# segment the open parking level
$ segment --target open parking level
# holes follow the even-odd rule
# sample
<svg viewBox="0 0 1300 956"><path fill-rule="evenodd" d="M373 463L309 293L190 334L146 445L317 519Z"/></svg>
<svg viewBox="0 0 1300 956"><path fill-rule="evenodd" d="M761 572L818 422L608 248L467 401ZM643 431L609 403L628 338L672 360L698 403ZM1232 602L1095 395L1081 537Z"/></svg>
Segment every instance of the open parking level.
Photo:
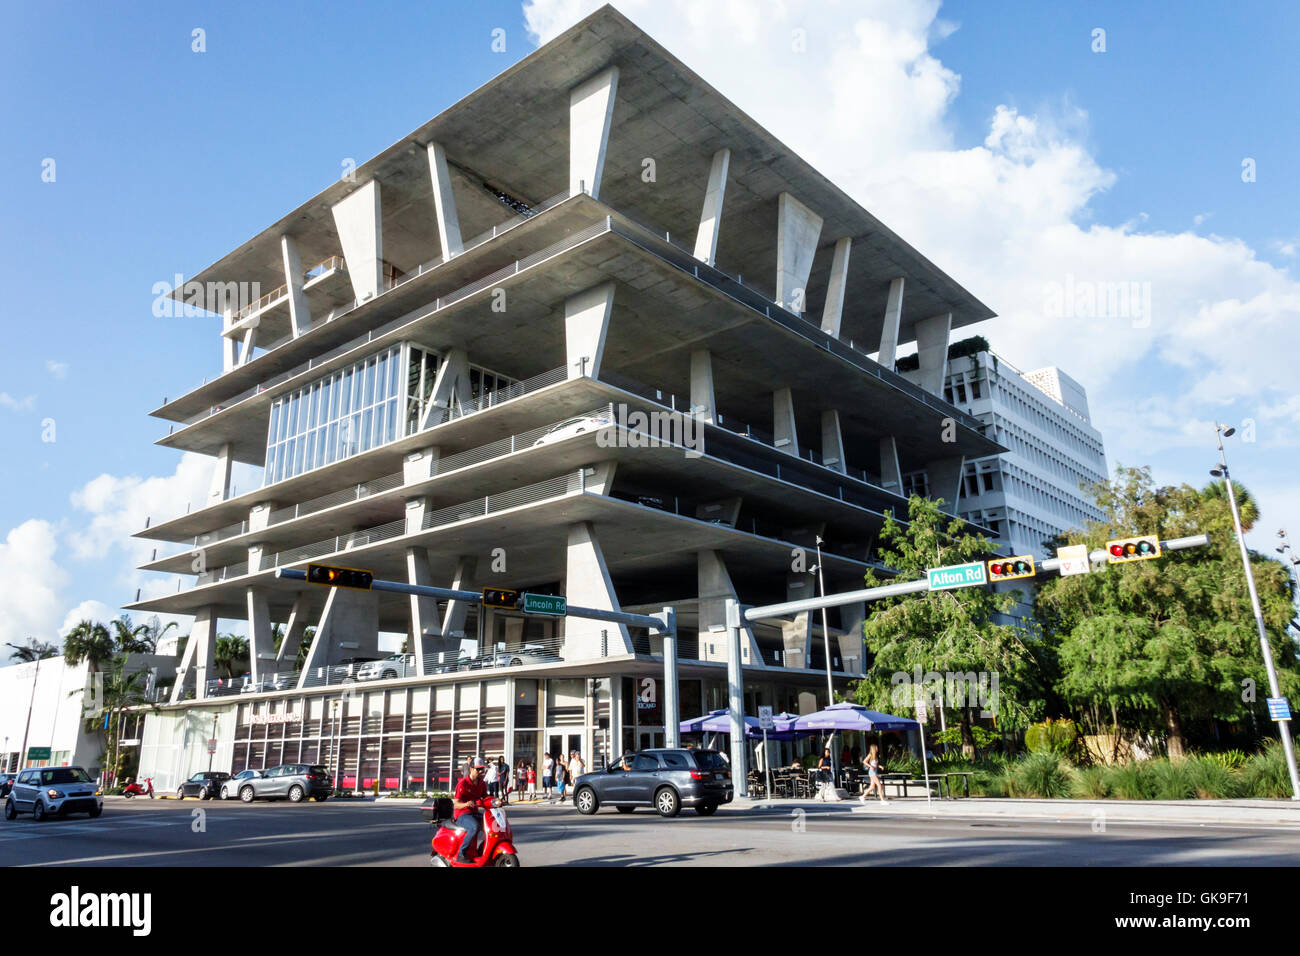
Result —
<svg viewBox="0 0 1300 956"><path fill-rule="evenodd" d="M509 811L524 866L900 865L1293 866L1300 864L1300 831L1291 825L1238 823L1128 822L1107 817L1101 829L1090 812L1056 818L991 817L952 803L927 814L919 804L888 805L854 813L855 804L725 807L708 819L688 812L667 821L648 811L581 816L569 806L513 805ZM415 802L364 799L300 805L183 801L130 801L110 797L99 820L78 816L38 824L27 817L0 825L0 857L9 865L138 866L426 866L431 828L422 821Z"/></svg>

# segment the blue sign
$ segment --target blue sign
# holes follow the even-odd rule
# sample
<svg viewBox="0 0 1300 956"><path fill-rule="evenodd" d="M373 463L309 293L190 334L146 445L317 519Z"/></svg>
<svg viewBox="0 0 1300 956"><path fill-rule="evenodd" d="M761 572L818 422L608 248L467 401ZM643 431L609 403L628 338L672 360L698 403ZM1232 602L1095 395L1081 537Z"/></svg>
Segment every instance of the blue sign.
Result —
<svg viewBox="0 0 1300 956"><path fill-rule="evenodd" d="M1279 698L1266 698L1270 717L1273 721L1290 720L1292 716L1287 698L1283 697Z"/></svg>

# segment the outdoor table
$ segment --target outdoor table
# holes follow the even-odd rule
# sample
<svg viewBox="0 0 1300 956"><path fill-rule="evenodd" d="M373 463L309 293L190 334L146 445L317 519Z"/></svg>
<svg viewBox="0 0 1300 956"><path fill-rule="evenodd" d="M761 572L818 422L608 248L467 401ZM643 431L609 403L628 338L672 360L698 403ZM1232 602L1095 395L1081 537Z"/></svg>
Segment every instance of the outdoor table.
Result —
<svg viewBox="0 0 1300 956"><path fill-rule="evenodd" d="M962 779L963 789L963 797L970 798L970 780L974 772L964 771L950 771L945 774L945 777L961 776ZM951 792L952 786L950 778L948 781L948 794L951 798Z"/></svg>

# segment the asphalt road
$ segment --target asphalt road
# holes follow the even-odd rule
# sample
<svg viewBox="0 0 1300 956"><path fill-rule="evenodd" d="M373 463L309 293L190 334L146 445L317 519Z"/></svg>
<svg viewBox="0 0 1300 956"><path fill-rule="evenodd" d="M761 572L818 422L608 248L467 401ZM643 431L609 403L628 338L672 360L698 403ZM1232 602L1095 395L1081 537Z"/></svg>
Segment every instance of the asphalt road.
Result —
<svg viewBox="0 0 1300 956"><path fill-rule="evenodd" d="M571 808L524 806L509 810L522 865L639 866L690 865L862 865L1293 866L1300 865L1300 835L1294 827L1136 824L1108 823L1105 833L1093 833L1090 821L999 820L852 814L834 806L803 811L723 809L707 820L687 811L668 821L647 810L625 815L610 811L584 818ZM332 800L323 804L186 802L107 799L103 816L93 821L83 815L38 824L28 816L0 823L0 860L6 865L158 866L427 866L430 830L414 804Z"/></svg>

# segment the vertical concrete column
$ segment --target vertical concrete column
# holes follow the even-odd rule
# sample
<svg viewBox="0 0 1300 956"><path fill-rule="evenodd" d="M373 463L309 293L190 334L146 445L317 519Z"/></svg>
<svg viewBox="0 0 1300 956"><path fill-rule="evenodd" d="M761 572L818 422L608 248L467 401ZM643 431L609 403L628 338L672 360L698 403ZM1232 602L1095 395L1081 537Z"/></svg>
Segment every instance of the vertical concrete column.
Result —
<svg viewBox="0 0 1300 956"><path fill-rule="evenodd" d="M267 678L276 670L276 653L271 632L268 598L267 592L263 588L247 587L246 598L250 664L252 678L254 682Z"/></svg>
<svg viewBox="0 0 1300 956"><path fill-rule="evenodd" d="M664 623L665 627L661 633L662 637L664 668L664 693L663 697L665 736L665 748L677 748L680 744L680 717L677 653L677 630L675 608L666 605L662 612L652 615Z"/></svg>
<svg viewBox="0 0 1300 956"><path fill-rule="evenodd" d="M282 256L287 290L289 294L289 304L292 335L296 338L311 328L310 305L303 289L304 281L304 271L295 241L290 235L282 235L281 240Z"/></svg>
<svg viewBox="0 0 1300 956"><path fill-rule="evenodd" d="M464 637L469 603L461 600L449 600L442 628L442 642L429 650L450 652L454 659ZM454 590L479 590L476 583L477 559L473 556L460 556L457 565L450 588Z"/></svg>
<svg viewBox="0 0 1300 956"><path fill-rule="evenodd" d="M788 193L782 192L778 199L777 257L776 276L776 302L790 311L800 314L805 310L807 284L823 222L822 218Z"/></svg>
<svg viewBox="0 0 1300 956"><path fill-rule="evenodd" d="M881 486L886 489L900 495L902 494L902 479L896 441L893 435L880 439L880 464Z"/></svg>
<svg viewBox="0 0 1300 956"><path fill-rule="evenodd" d="M305 687L308 676L318 669L338 663L344 657L367 657L378 658L378 592L331 587L300 677L299 688ZM344 643L350 645L345 649L340 646Z"/></svg>
<svg viewBox="0 0 1300 956"><path fill-rule="evenodd" d="M919 371L916 381L921 387L935 395L942 395L947 365L947 356L952 314L943 313L916 323Z"/></svg>
<svg viewBox="0 0 1300 956"><path fill-rule="evenodd" d="M846 290L847 274L852 242L851 237L843 237L835 243L830 276L824 306L821 326L822 330L838 339L841 335L842 316Z"/></svg>
<svg viewBox="0 0 1300 956"><path fill-rule="evenodd" d="M844 446L838 409L823 410L821 417L821 442L822 462L825 466L844 473L846 469Z"/></svg>
<svg viewBox="0 0 1300 956"><path fill-rule="evenodd" d="M445 261L461 253L463 248L455 201L445 151L439 143L429 143L427 149L431 177L436 219L438 227L441 256Z"/></svg>
<svg viewBox="0 0 1300 956"><path fill-rule="evenodd" d="M800 456L791 388L787 387L773 391L774 437L774 444L776 448L796 457Z"/></svg>
<svg viewBox="0 0 1300 956"><path fill-rule="evenodd" d="M229 495L231 474L233 462L232 453L232 445L228 443L223 445L217 455L213 474L210 484L208 500L209 505L224 501Z"/></svg>
<svg viewBox="0 0 1300 956"><path fill-rule="evenodd" d="M246 363L253 357L253 353L256 345L258 325L256 323L247 327L244 331L240 347L238 363L241 365Z"/></svg>
<svg viewBox="0 0 1300 956"><path fill-rule="evenodd" d="M426 648L426 639L430 637L441 637L442 627L438 612L437 600L430 596L409 594L411 649L417 660L417 673L424 675L424 656L433 648ZM428 551L425 547L409 546L405 550L408 584L431 586L433 582ZM412 534L422 530L424 517L430 505L430 499L426 497L409 498L406 504L406 534Z"/></svg>
<svg viewBox="0 0 1300 956"><path fill-rule="evenodd" d="M223 372L229 372L239 364L239 343L230 331L234 323L234 308L232 304L223 310L222 340L222 364Z"/></svg>
<svg viewBox="0 0 1300 956"><path fill-rule="evenodd" d="M436 446L429 446L410 453L403 458L403 484L412 484L432 477L437 474L440 452L440 448Z"/></svg>
<svg viewBox="0 0 1300 956"><path fill-rule="evenodd" d="M185 688L192 684L195 688L195 699L206 699L206 685L210 675L214 673L214 654L218 616L216 607L203 607L196 610L194 622L191 627L189 637L177 672L170 699L173 704L182 700Z"/></svg>
<svg viewBox="0 0 1300 956"><path fill-rule="evenodd" d="M607 282L572 296L565 303L565 338L568 378L598 377L611 316L615 286L614 282Z"/></svg>
<svg viewBox="0 0 1300 956"><path fill-rule="evenodd" d="M781 622L784 666L792 668L805 668L809 667L813 635L812 613L806 611L795 614L793 621ZM815 577L806 571L801 572L791 571L786 574L786 601L806 599L816 595Z"/></svg>
<svg viewBox="0 0 1300 956"><path fill-rule="evenodd" d="M594 198L598 198L604 166L619 75L618 67L611 67L573 88L570 93L570 195L576 195L584 190Z"/></svg>
<svg viewBox="0 0 1300 956"><path fill-rule="evenodd" d="M565 586L568 601L576 606L615 611L621 610L601 547L591 522L579 522L569 525L566 558ZM626 625L567 618L565 622L565 641L563 657L568 661L602 657L601 630L607 633L607 650L610 655L632 654L631 638Z"/></svg>
<svg viewBox="0 0 1300 956"><path fill-rule="evenodd" d="M704 422L716 423L716 403L711 356L709 349L694 349L691 355L690 378L690 399L693 415Z"/></svg>
<svg viewBox="0 0 1300 956"><path fill-rule="evenodd" d="M942 499L943 503L941 507L944 512L955 515L958 509L965 459L961 454L953 457L927 462L929 494L932 499Z"/></svg>
<svg viewBox="0 0 1300 956"><path fill-rule="evenodd" d="M711 266L715 264L717 243L719 234L730 157L731 151L725 147L714 154L712 161L694 249L695 257Z"/></svg>
<svg viewBox="0 0 1300 956"><path fill-rule="evenodd" d="M905 282L904 277L898 277L891 280L882 327L881 339L877 359L879 364L892 371L895 365L901 319L901 313Z"/></svg>
<svg viewBox="0 0 1300 956"><path fill-rule="evenodd" d="M726 624L725 606L728 599L738 600L738 596L721 553L712 549L697 552L697 575L699 610L699 654L701 660L724 660L727 655L728 638L723 629ZM748 667L765 667L762 656L749 624L742 626L740 653L741 663Z"/></svg>
<svg viewBox="0 0 1300 956"><path fill-rule="evenodd" d="M731 727L730 740L731 768L732 778L737 794L747 793L747 766L748 748L745 736L744 689L742 650L744 639L743 619L738 601L731 599L726 602L725 614L728 642L728 696Z"/></svg>
<svg viewBox="0 0 1300 956"><path fill-rule="evenodd" d="M269 520L274 508L274 503L270 501L256 503L250 508L247 528L250 533L265 530L269 525Z"/></svg>
<svg viewBox="0 0 1300 956"><path fill-rule="evenodd" d="M858 673L865 673L865 651L863 633L863 627L867 611L866 601L854 604L841 606L840 611L841 630L844 632L838 639L841 657L847 672ZM857 662L855 667L850 662L850 658Z"/></svg>
<svg viewBox="0 0 1300 956"><path fill-rule="evenodd" d="M310 602L307 595L300 593L294 600L282 640L275 659L276 670L292 671L295 666L298 652L308 621L310 610Z"/></svg>
<svg viewBox="0 0 1300 956"><path fill-rule="evenodd" d="M331 209L356 300L361 303L377 295L383 288L382 265L382 224L379 182L371 180L349 194Z"/></svg>

